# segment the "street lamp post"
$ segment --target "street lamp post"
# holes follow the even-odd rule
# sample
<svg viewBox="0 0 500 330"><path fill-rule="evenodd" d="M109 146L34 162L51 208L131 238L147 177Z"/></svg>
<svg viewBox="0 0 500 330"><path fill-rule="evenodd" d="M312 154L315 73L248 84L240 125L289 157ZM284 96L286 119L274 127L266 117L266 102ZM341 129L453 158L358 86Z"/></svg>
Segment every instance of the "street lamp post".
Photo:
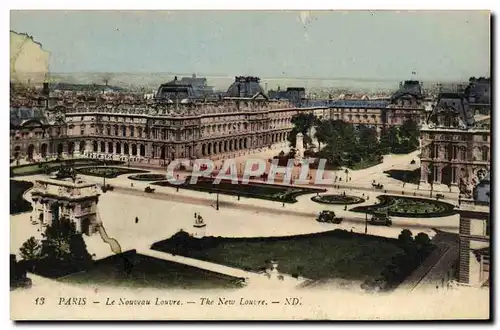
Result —
<svg viewBox="0 0 500 330"><path fill-rule="evenodd" d="M106 185L106 171L103 171L103 187L107 186ZM105 161L103 161L105 167L107 170L107 165Z"/></svg>
<svg viewBox="0 0 500 330"><path fill-rule="evenodd" d="M365 234L367 234L368 220L368 215L369 214L365 213Z"/></svg>

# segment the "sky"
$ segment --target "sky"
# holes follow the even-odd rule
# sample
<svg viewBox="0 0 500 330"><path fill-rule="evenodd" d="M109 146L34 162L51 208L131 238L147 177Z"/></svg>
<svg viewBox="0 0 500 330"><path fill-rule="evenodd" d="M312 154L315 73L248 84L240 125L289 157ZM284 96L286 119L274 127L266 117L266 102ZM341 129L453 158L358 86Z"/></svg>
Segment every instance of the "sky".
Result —
<svg viewBox="0 0 500 330"><path fill-rule="evenodd" d="M11 11L10 30L31 35L51 53L50 68L51 72L110 72L133 73L167 72L225 76L248 75L272 78L356 79L401 80L414 77L420 80L443 81L464 81L473 76L490 76L490 24L488 12L470 11L399 12L379 11L205 11L129 11Z"/></svg>

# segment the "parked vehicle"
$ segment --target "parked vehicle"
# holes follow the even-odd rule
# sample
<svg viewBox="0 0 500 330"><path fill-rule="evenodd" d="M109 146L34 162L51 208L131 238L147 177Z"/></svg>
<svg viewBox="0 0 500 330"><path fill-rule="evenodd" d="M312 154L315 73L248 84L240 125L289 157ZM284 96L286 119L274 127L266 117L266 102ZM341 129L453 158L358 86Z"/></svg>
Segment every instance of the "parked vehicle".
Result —
<svg viewBox="0 0 500 330"><path fill-rule="evenodd" d="M341 223L343 219L338 217L337 218L335 214L333 211L323 210L325 211L321 211L316 219L319 222L327 223L331 223L340 224Z"/></svg>
<svg viewBox="0 0 500 330"><path fill-rule="evenodd" d="M445 196L442 194L436 194L436 199L443 199Z"/></svg>
<svg viewBox="0 0 500 330"><path fill-rule="evenodd" d="M369 224L379 226L386 226L390 227L392 225L392 221L388 215L384 214L374 214L368 222Z"/></svg>
<svg viewBox="0 0 500 330"><path fill-rule="evenodd" d="M152 188L148 186L149 187L147 187L143 190L147 193L154 193L155 189Z"/></svg>

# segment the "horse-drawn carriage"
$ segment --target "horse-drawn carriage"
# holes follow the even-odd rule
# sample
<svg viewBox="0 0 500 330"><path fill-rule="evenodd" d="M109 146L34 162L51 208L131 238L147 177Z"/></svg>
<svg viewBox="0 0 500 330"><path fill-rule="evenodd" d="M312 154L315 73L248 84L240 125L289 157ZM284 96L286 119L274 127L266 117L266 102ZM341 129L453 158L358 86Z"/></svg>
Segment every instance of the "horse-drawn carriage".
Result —
<svg viewBox="0 0 500 330"><path fill-rule="evenodd" d="M373 214L371 218L368 222L369 224L379 226L386 226L390 227L392 225L392 221L388 215L386 214Z"/></svg>
<svg viewBox="0 0 500 330"><path fill-rule="evenodd" d="M324 223L330 223L339 224L341 223L343 219L342 218L336 217L335 213L333 211L325 210L320 212L316 219L316 221Z"/></svg>
<svg viewBox="0 0 500 330"><path fill-rule="evenodd" d="M382 184L373 182L372 185L373 188L382 190L384 188L384 184L383 186Z"/></svg>
<svg viewBox="0 0 500 330"><path fill-rule="evenodd" d="M148 186L148 188L147 186L144 190L144 192L149 193L154 193L155 189Z"/></svg>

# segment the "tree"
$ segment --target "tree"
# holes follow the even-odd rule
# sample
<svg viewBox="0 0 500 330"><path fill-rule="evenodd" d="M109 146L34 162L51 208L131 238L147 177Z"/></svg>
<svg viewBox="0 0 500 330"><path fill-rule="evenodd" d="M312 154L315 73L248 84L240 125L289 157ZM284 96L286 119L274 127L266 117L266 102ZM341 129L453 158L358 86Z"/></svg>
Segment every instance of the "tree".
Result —
<svg viewBox="0 0 500 330"><path fill-rule="evenodd" d="M36 238L32 236L28 240L24 242L20 249L20 254L21 258L27 261L31 261L36 260L40 258L41 250L41 246L39 242Z"/></svg>
<svg viewBox="0 0 500 330"><path fill-rule="evenodd" d="M377 133L375 129L362 125L359 130L359 139L357 147L358 153L364 160L369 159L373 159L381 155L379 142L377 137Z"/></svg>
<svg viewBox="0 0 500 330"><path fill-rule="evenodd" d="M292 130L289 135L288 140L293 147L296 143L296 136L299 132L303 134L304 143L304 147L308 148L307 147L312 141L310 135L310 131L313 126L317 121L316 117L311 113L302 113L292 117L291 121L294 126Z"/></svg>
<svg viewBox="0 0 500 330"><path fill-rule="evenodd" d="M51 263L68 263L76 267L85 266L93 259L87 250L86 245L81 234L76 232L75 224L65 218L60 218L51 225L47 227L45 233L43 234L44 240L42 241L41 254L42 258Z"/></svg>
<svg viewBox="0 0 500 330"><path fill-rule="evenodd" d="M407 246L412 243L413 243L413 235L411 231L407 229L403 229L399 235L398 237L398 241L402 247Z"/></svg>
<svg viewBox="0 0 500 330"><path fill-rule="evenodd" d="M381 133L379 144L379 146L381 154L388 154L392 152L392 147L390 137L390 133L388 129L384 128Z"/></svg>
<svg viewBox="0 0 500 330"><path fill-rule="evenodd" d="M417 122L413 119L409 119L403 123L400 129L401 143L401 150L407 153L414 151L419 147L420 131Z"/></svg>
<svg viewBox="0 0 500 330"><path fill-rule="evenodd" d="M428 245L431 243L431 239L429 237L426 233L420 232L422 233L417 234L415 237L414 241L420 248Z"/></svg>

